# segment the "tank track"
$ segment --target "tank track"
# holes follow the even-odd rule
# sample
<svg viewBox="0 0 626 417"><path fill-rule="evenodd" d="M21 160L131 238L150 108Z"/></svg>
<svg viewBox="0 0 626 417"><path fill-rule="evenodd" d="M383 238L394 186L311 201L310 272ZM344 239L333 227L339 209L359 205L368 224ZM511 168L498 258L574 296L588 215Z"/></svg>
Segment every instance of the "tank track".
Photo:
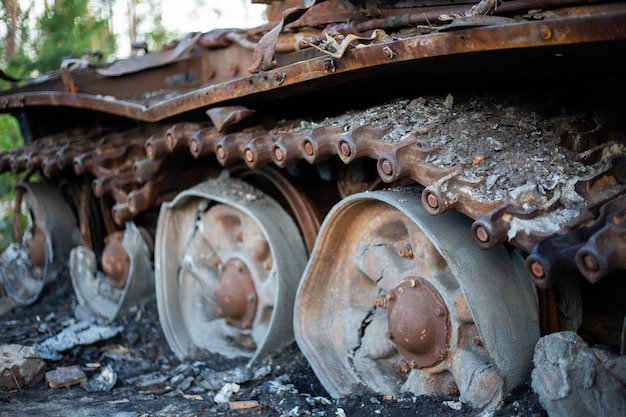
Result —
<svg viewBox="0 0 626 417"><path fill-rule="evenodd" d="M270 5L267 25L248 31L230 30L193 33L166 49L110 64L69 61L55 76L29 81L2 97L3 111L18 117L27 146L0 154L0 170L17 176L14 222L16 241L0 266L0 279L8 293L24 290L22 305L36 300L42 287L67 265L78 303L76 315L100 315L112 319L154 292L164 335L178 358L215 353L260 359L277 351L293 338L329 394L335 397L361 392L455 395L475 408L492 408L530 375L534 348L541 334L573 329L589 340L624 349L623 271L626 267L624 231L626 173L623 64L619 58L624 45L626 6L623 2L484 1L439 7L439 0L420 2L291 0ZM21 232L18 208L23 204L30 209L31 224Z"/></svg>
<svg viewBox="0 0 626 417"><path fill-rule="evenodd" d="M614 125L613 115L605 111L560 113L547 107L543 113L538 112L550 97L510 96L488 92L412 98L399 98L361 110L353 110L319 120L295 119L281 121L269 129L251 119L225 128L219 118L233 120L246 108L227 108L210 123L185 122L145 126L120 133L73 131L54 135L0 156L0 172L11 171L15 174L39 171L49 180L71 171L78 176L93 178L90 189L96 197L110 196L114 202L110 215L115 224L120 226L155 208L201 178L208 165L227 168L244 166L253 171L272 164L293 173L301 162L314 165L327 160L338 160L349 167L356 161L375 164L378 177L339 185L342 196L367 189L414 184L423 185L422 204L433 216L454 209L473 219L472 234L478 246L485 250L507 242L533 255L527 265L530 277L540 286L546 287L564 270L576 268L575 254L584 244L587 250L585 259L579 262L578 270L593 283L625 263L616 255L624 245L619 218L624 213L625 167L624 135ZM186 170L180 170L180 161L187 161Z"/></svg>

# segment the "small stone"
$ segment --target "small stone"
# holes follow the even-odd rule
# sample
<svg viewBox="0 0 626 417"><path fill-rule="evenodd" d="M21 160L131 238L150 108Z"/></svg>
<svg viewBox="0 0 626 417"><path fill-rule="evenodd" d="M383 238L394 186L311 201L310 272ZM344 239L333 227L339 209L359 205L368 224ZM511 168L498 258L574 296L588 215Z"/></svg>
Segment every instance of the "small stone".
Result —
<svg viewBox="0 0 626 417"><path fill-rule="evenodd" d="M110 365L106 365L102 370L83 385L84 389L89 392L104 392L111 391L117 382L117 374L115 373Z"/></svg>
<svg viewBox="0 0 626 417"><path fill-rule="evenodd" d="M0 345L0 387L12 390L15 389L20 389L40 382L43 378L45 370L45 363L38 354L36 348L16 344Z"/></svg>
<svg viewBox="0 0 626 417"><path fill-rule="evenodd" d="M228 403L233 393L239 392L240 388L239 384L231 383L226 383L219 392L215 395L214 400L217 403Z"/></svg>
<svg viewBox="0 0 626 417"><path fill-rule="evenodd" d="M51 389L62 388L67 388L73 385L79 384L82 385L88 380L85 374L79 366L75 365L76 366L59 367L52 371L46 372L46 379Z"/></svg>

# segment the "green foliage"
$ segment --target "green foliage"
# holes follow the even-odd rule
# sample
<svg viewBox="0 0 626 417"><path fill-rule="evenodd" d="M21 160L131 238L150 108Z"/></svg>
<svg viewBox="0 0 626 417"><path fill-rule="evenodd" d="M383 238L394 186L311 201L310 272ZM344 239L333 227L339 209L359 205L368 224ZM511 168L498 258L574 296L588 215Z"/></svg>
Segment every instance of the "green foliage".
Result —
<svg viewBox="0 0 626 417"><path fill-rule="evenodd" d="M13 202L10 202L2 200L0 203L0 252L4 251L14 240L14 234L13 229L14 217ZM21 230L26 230L30 223L30 217L22 210L20 217Z"/></svg>
<svg viewBox="0 0 626 417"><path fill-rule="evenodd" d="M165 45L173 39L177 38L173 32L167 30L161 26L154 29L154 30L144 33L143 36L148 45L150 50L160 50Z"/></svg>
<svg viewBox="0 0 626 417"><path fill-rule="evenodd" d="M4 251L13 241L12 234L10 234L11 226L12 228L12 223L8 223L4 218L0 220L0 252Z"/></svg>
<svg viewBox="0 0 626 417"><path fill-rule="evenodd" d="M4 250L9 244L13 242L13 209L15 197L15 188L16 178L12 172L0 173L0 252ZM12 149L23 144L23 141L17 120L13 117L7 114L0 114L0 152ZM20 222L22 226L22 230L25 230L30 221L28 217L23 211ZM37 179L34 175L31 180Z"/></svg>
<svg viewBox="0 0 626 417"><path fill-rule="evenodd" d="M20 145L23 143L17 120L12 116L5 114L0 114L0 151L8 150ZM2 196L2 200L8 199L12 199L15 180L12 174L7 172L8 173L0 174L0 195Z"/></svg>
<svg viewBox="0 0 626 417"><path fill-rule="evenodd" d="M4 251L9 244L13 242L13 211L7 210L6 214L3 210L10 208L4 205L4 200L1 204L4 206L0 208L0 213L3 214L0 218L0 252Z"/></svg>
<svg viewBox="0 0 626 417"><path fill-rule="evenodd" d="M16 179L11 172L0 174L0 212L0 251L5 249L13 240L13 213L11 209L15 196L14 187ZM0 152L11 149L22 144L22 139L17 121L14 117L6 114L0 114Z"/></svg>
<svg viewBox="0 0 626 417"><path fill-rule="evenodd" d="M38 55L38 68L42 71L58 70L63 59L68 57L79 58L87 51L101 51L105 56L115 51L115 38L110 29L109 24L111 11L109 2L91 2L87 0L56 0L53 6L46 10L39 20L39 24L42 35L36 48Z"/></svg>
<svg viewBox="0 0 626 417"><path fill-rule="evenodd" d="M31 30L28 28L31 15L33 4L28 3L26 8L21 7L26 3L18 2L17 30L14 41L16 46L15 55L9 57L7 54L5 42L7 42L7 38L0 38L0 68L8 75L18 79L25 79L29 77L37 67L32 55L32 43ZM11 86L9 82L0 79L0 90L8 89ZM0 14L3 20L7 18L6 11L0 8ZM0 136L1 134L2 124L0 121ZM38 35L34 34L35 38Z"/></svg>
<svg viewBox="0 0 626 417"><path fill-rule="evenodd" d="M0 151L11 149L21 144L22 143L22 139L17 120L13 117L7 114L0 114Z"/></svg>

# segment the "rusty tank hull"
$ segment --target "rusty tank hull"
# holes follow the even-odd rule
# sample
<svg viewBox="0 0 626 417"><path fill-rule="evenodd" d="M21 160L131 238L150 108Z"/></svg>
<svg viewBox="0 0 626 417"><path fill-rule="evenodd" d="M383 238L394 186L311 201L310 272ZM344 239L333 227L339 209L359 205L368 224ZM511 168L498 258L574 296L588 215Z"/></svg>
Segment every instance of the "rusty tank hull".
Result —
<svg viewBox="0 0 626 417"><path fill-rule="evenodd" d="M26 203L32 222L22 231L16 214L16 243L2 254L0 295L20 304L34 303L43 287L70 277L79 303L76 314L116 317L155 292L160 320L170 347L181 358L207 352L259 361L295 340L330 395L337 397L357 392L436 394L454 395L477 409L495 408L512 389L529 379L534 346L541 335L562 330L575 330L588 341L624 350L624 280L626 244L623 231L626 154L624 123L626 3L617 1L379 1L266 1L268 23L260 27L191 33L159 51L147 52L108 64L79 59L64 61L59 71L20 83L1 94L2 111L19 119L26 145L0 154L0 172L12 172L20 181L15 213Z"/></svg>

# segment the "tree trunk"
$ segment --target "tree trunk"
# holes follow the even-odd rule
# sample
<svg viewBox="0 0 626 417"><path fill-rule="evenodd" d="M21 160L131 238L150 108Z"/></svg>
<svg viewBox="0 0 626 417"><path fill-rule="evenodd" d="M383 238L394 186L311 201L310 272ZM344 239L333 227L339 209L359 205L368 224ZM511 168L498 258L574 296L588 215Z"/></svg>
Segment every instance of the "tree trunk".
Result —
<svg viewBox="0 0 626 417"><path fill-rule="evenodd" d="M5 40L5 51L7 59L13 58L17 52L17 44L16 44L18 20L18 0L3 0L3 5L5 12L7 28L7 32Z"/></svg>
<svg viewBox="0 0 626 417"><path fill-rule="evenodd" d="M129 37L131 45L137 43L137 37L138 21L137 10L138 0L128 0L127 6L128 8L128 17L129 21L128 23ZM134 48L132 51L133 56L137 52Z"/></svg>

